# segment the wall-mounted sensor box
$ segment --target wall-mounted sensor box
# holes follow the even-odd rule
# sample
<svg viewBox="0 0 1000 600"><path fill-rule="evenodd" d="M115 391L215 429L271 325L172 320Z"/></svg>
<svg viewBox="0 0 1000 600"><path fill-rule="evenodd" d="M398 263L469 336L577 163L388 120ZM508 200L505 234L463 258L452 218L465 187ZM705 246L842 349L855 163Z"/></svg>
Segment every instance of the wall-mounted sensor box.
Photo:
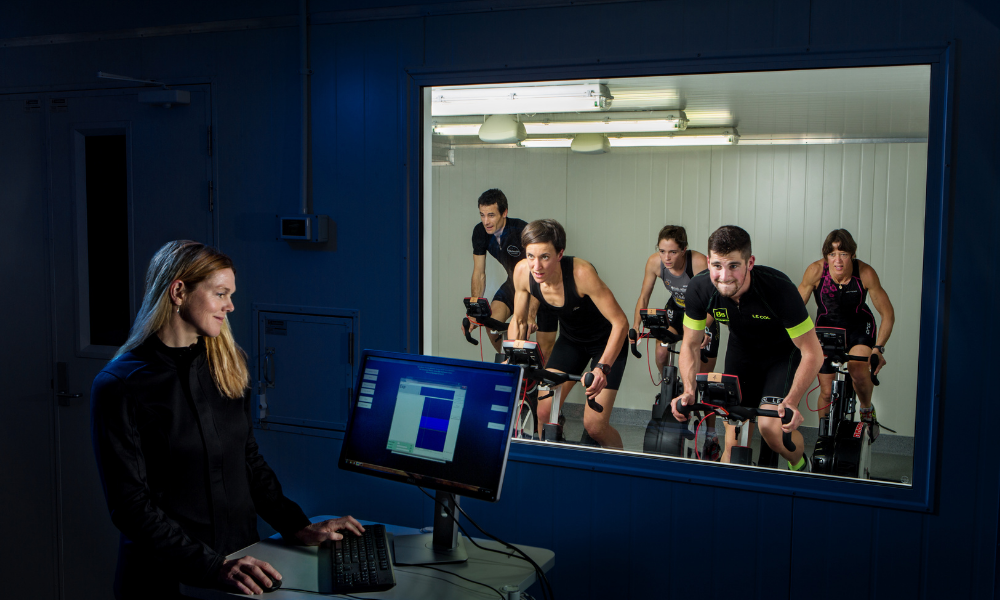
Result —
<svg viewBox="0 0 1000 600"><path fill-rule="evenodd" d="M327 242L329 234L329 217L325 215L314 215L277 216L278 226L278 239L292 241Z"/></svg>

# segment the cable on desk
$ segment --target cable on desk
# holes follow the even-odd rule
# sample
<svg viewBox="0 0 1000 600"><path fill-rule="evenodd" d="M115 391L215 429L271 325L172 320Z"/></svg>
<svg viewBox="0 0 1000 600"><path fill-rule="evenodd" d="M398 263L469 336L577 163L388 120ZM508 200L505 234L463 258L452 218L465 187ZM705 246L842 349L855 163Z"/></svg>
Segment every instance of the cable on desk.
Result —
<svg viewBox="0 0 1000 600"><path fill-rule="evenodd" d="M500 554L510 558L516 558L527 561L532 565L539 580L544 600L554 599L554 594L546 575L538 564L519 548L500 539L486 531L480 526L457 504L459 510L479 531L513 551L511 554L501 551L481 546L472 538L449 508L418 486L423 493L441 506L456 523L461 531L474 546L484 551Z"/></svg>
<svg viewBox="0 0 1000 600"><path fill-rule="evenodd" d="M315 591L298 588L282 587L281 590L322 596L325 597L330 597L332 595L326 593ZM332 596L333 597L348 597L357 600L378 600L373 598L367 598L345 594L337 594Z"/></svg>
<svg viewBox="0 0 1000 600"><path fill-rule="evenodd" d="M544 599L554 599L554 594L546 575L538 564L519 548L500 539L486 531L480 526L456 503L458 509L478 530L500 544L511 549L514 553L509 554L505 552L481 546L471 537L447 505L443 504L421 487L417 486L420 491L440 505L456 523L461 531L472 544L483 551L501 554L510 558L517 558L526 561L532 565L539 579Z"/></svg>
<svg viewBox="0 0 1000 600"><path fill-rule="evenodd" d="M487 584L475 581L449 571L428 565L409 565L412 567L424 568L429 569L450 575L471 583L482 586L498 594L502 600L506 600L506 596L498 590ZM435 578L439 580L443 578Z"/></svg>
<svg viewBox="0 0 1000 600"><path fill-rule="evenodd" d="M461 514L467 518L477 529L495 541L517 552L527 561L532 565L539 576L540 584L544 598L554 600L554 593L548 580L544 572L538 564L519 548L502 540L486 531L476 523L456 502L456 506ZM505 554L495 550L485 549L490 551Z"/></svg>

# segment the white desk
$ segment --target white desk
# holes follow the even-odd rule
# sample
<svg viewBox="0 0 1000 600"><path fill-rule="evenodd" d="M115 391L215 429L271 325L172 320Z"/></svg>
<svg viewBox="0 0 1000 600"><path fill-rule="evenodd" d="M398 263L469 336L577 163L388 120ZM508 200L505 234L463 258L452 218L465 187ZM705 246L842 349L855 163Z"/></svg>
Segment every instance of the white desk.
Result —
<svg viewBox="0 0 1000 600"><path fill-rule="evenodd" d="M268 600L301 600L314 597L316 593L331 594L331 551L325 547L291 546L272 536L228 557L235 558L247 555L266 561L276 568L282 575L282 588L258 597ZM429 568L406 566L394 566L397 586L388 591L376 593L357 593L351 595L363 598L456 600L498 598L497 594L483 587ZM534 569L527 561L482 550L466 540L465 545L470 559L465 563L434 566L439 569L488 585L498 590L505 585L517 585L523 592L536 581ZM247 596L215 590L182 585L181 590L184 595L205 600L230 600ZM554 564L554 553L549 550L521 545L517 546L529 556L547 573ZM387 531L395 535L417 534L418 530L386 524ZM475 539L480 546L510 553L510 550L495 542ZM303 593L285 588L293 588L315 593ZM332 517L313 517L314 522Z"/></svg>

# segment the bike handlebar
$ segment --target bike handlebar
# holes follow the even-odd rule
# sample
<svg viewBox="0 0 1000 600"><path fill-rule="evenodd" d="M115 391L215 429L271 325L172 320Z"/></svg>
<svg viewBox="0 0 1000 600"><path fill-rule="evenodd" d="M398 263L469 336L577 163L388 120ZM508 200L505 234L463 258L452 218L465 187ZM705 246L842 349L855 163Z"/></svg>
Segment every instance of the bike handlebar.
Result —
<svg viewBox="0 0 1000 600"><path fill-rule="evenodd" d="M873 354L868 357L846 354L829 357L834 360L841 359L841 358L847 361L869 362L871 374L870 375L872 383L876 386L880 385L880 382L875 374L875 371L879 364L879 360L877 356Z"/></svg>
<svg viewBox="0 0 1000 600"><path fill-rule="evenodd" d="M635 329L630 329L628 335L630 342L632 354L637 358L642 358L642 354L638 350L636 345L639 340L651 337L655 338L662 344L666 345L675 343L683 339L664 328L656 328L660 330L659 336L653 330L639 335Z"/></svg>
<svg viewBox="0 0 1000 600"><path fill-rule="evenodd" d="M478 341L472 337L470 331L471 323L469 317L464 317L462 321L462 325L465 336L468 342L474 345L478 345Z"/></svg>
<svg viewBox="0 0 1000 600"><path fill-rule="evenodd" d="M490 317L481 317L475 324L482 327L488 327L491 331L500 332L507 331L509 324L497 320ZM464 317L462 321L462 325L465 336L468 342L474 345L478 345L478 341L471 337L471 326L474 322L468 317Z"/></svg>
<svg viewBox="0 0 1000 600"><path fill-rule="evenodd" d="M546 385L560 385L568 381L581 381L587 389L593 384L594 376L592 372L588 372L582 376L546 370L541 368L533 367L524 367L524 373L526 378L535 380ZM596 400L585 393L588 406L596 412L601 413L604 411L604 407L596 402Z"/></svg>
<svg viewBox="0 0 1000 600"><path fill-rule="evenodd" d="M639 339L638 334L634 328L630 328L628 333L628 337L630 341L631 351L633 355L637 358L642 358L642 354L638 351L636 345Z"/></svg>
<svg viewBox="0 0 1000 600"><path fill-rule="evenodd" d="M604 407L597 403L595 399L589 396L585 393L587 403L596 413L603 413ZM593 384L594 376L592 372L588 372L582 377L582 382L586 389L588 388Z"/></svg>
<svg viewBox="0 0 1000 600"><path fill-rule="evenodd" d="M779 417L777 411L744 406L723 407L698 403L686 405L677 402L677 411L686 416L693 411L697 410L716 414L725 418L735 417L738 421L746 421L756 416L779 418L785 424L790 423L793 413L787 409L783 417ZM795 451L796 447L791 438L791 433L782 431L782 442L785 448L791 452Z"/></svg>

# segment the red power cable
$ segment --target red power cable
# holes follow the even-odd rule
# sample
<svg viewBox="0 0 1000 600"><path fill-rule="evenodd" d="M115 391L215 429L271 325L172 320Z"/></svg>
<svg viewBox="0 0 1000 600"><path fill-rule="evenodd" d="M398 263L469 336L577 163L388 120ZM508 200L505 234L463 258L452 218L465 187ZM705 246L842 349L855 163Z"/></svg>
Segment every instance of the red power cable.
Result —
<svg viewBox="0 0 1000 600"><path fill-rule="evenodd" d="M832 400L822 407L817 406L817 409L812 409L809 405L809 395L818 388L821 386L818 384L807 393L805 398L807 405L807 409L813 412L817 412L824 409L828 407L832 404Z"/></svg>
<svg viewBox="0 0 1000 600"><path fill-rule="evenodd" d="M651 381L655 387L659 387L662 382L662 376L660 382L656 382L652 374L651 367L651 360L649 348L649 337L646 337L647 343L646 342L647 364L649 373ZM640 336L643 335L645 328L644 324L639 333Z"/></svg>

